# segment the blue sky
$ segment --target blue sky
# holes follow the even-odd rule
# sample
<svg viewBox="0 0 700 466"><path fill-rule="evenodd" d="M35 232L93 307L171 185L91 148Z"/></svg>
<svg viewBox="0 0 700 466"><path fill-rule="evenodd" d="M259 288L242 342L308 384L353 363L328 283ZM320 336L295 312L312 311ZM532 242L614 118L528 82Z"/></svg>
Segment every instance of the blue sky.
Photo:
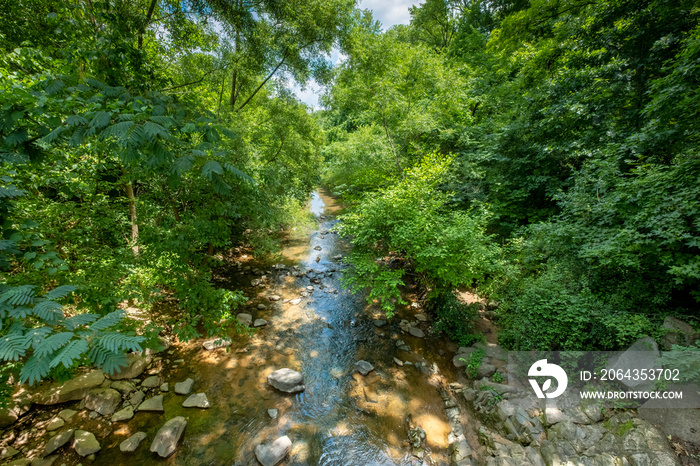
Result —
<svg viewBox="0 0 700 466"><path fill-rule="evenodd" d="M410 16L408 10L411 5L422 3L420 1L404 0L361 0L359 8L372 10L374 18L382 23L383 28L386 29L397 24L408 24L410 20ZM299 99L314 108L318 108L318 96L321 90L319 86L314 82L310 82L303 91L296 83L293 87L295 93ZM330 59L334 64L343 59L338 51L334 51Z"/></svg>

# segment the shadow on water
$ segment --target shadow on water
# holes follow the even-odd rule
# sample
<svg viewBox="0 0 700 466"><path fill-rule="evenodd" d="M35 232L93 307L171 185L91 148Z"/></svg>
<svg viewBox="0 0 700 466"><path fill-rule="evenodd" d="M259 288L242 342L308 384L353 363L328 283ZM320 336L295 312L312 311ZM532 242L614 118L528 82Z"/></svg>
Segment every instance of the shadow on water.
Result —
<svg viewBox="0 0 700 466"><path fill-rule="evenodd" d="M242 311L267 320L270 324L255 331L253 335L236 337L228 350L203 351L201 341L177 345L164 358L186 360L177 367L166 365L162 375L172 385L189 377L195 380L193 392L205 392L211 404L208 410L180 407L185 398L172 392L165 393L165 414L138 413L131 421L118 425L105 440L98 458L110 458L109 464L136 465L159 464L188 465L257 465L253 450L257 444L288 434L293 443L292 451L284 465L397 465L422 464L410 454L407 438L409 426L420 426L426 431L428 452L435 464L448 464L447 437L449 429L440 394L444 376L453 376L449 358L440 356L442 342L418 339L401 332L396 321L378 329L372 322L381 314L362 297L353 295L341 287L339 280L343 265L336 257L348 251L349 246L331 231L337 222L333 217L339 206L325 192L313 192L310 208L319 221L319 228L300 244L291 243L285 248L286 268L265 272L264 286L250 287L251 280L257 277L236 266L219 278L220 286L235 289L243 287L251 298ZM175 454L166 460L151 455L148 448L157 431L166 420L179 415L186 416L188 422L183 441ZM265 381L269 373L284 366L304 373L306 390L298 395L285 395L270 388ZM119 443L140 429L149 436L134 455L120 453ZM362 358L376 366L366 377L354 372L354 363ZM395 345L400 338L412 348L412 352L401 352ZM394 357L420 364L400 367L394 363ZM268 414L268 409L277 409L280 415L274 420ZM270 295L280 295L280 301L270 302Z"/></svg>

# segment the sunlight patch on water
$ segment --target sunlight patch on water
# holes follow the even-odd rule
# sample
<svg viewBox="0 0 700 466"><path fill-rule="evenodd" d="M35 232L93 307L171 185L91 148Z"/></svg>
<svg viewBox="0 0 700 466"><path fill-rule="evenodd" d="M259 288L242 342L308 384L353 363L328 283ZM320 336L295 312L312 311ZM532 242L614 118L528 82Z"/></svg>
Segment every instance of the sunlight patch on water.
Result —
<svg viewBox="0 0 700 466"><path fill-rule="evenodd" d="M325 202L317 191L312 192L312 197L310 201L309 210L311 213L317 217L319 217L324 214L325 208Z"/></svg>

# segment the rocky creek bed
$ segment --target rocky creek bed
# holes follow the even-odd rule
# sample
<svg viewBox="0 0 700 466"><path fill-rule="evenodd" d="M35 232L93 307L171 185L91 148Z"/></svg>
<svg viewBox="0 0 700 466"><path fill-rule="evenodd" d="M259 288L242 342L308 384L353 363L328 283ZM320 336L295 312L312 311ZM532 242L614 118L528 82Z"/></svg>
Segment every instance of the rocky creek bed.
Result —
<svg viewBox="0 0 700 466"><path fill-rule="evenodd" d="M506 352L495 344L485 343L459 348L433 334L431 319L415 301L390 321L360 296L353 296L340 286L339 280L348 246L334 234L334 201L321 192L315 195L313 205L320 227L307 238L291 240L285 249L285 261L269 267L238 261L216 276L220 286L246 290L251 299L238 314L239 321L254 330L248 335L173 344L158 354L129 355L129 366L111 377L92 369L65 383L44 384L36 389L20 391L0 414L0 460L4 464L36 466L90 464L131 465L166 464L189 465L319 464L324 465L674 465L680 463L665 433L629 412L606 413L593 403L543 407L531 392L491 381L495 372L507 379ZM474 381L464 377L465 361L477 349L485 354Z"/></svg>

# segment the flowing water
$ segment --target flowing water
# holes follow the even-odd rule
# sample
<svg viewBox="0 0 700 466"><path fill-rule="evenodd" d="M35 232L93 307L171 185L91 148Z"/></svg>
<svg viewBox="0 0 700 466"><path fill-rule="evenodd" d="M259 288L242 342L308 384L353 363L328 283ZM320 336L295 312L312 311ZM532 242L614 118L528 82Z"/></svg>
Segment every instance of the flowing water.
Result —
<svg viewBox="0 0 700 466"><path fill-rule="evenodd" d="M96 460L110 458L109 464L238 465L257 465L253 450L257 444L286 435L293 441L292 453L283 465L397 465L422 464L412 455L407 440L410 427L420 426L426 433L426 459L435 464L449 464L447 446L449 428L440 391L446 379L454 380L448 353L440 340L418 339L400 331L398 321L402 316L414 320L410 314L421 311L407 307L386 326L379 328L372 321L383 317L376 306L368 305L364 297L351 294L340 285L342 262L335 257L347 253L350 245L332 232L338 205L322 191L316 191L310 203L310 210L318 219L318 229L309 236L288 241L284 250L284 269L264 268L264 278L246 272L244 267L230 267L217 276L220 286L233 289L243 288L250 299L241 311L269 321L267 326L256 330L251 336L237 336L229 348L206 351L201 348L201 341L173 347L164 355L162 376L170 383L171 392L165 394L165 414L137 413L133 420L121 425L103 440L103 449ZM162 461L148 451L148 445L164 422L179 414L189 419L181 445L172 457ZM270 388L266 382L267 374L284 367L302 371L307 390L295 395L287 395ZM194 392L205 392L211 404L210 409L181 408L185 397L172 393L172 385L188 377L195 379ZM140 429L150 436L134 455L119 452L119 443ZM354 362L365 359L376 367L365 377L354 371ZM410 346L411 352L400 351L395 342L400 339ZM294 265L307 274L298 278L292 275ZM400 367L394 362L394 357L414 364ZM252 279L263 279L263 286L249 287ZM268 414L268 409L277 409L280 415L274 420ZM307 298L299 296L310 285L314 289ZM280 295L281 301L270 302L269 295ZM180 358L186 361L173 368L173 361Z"/></svg>

